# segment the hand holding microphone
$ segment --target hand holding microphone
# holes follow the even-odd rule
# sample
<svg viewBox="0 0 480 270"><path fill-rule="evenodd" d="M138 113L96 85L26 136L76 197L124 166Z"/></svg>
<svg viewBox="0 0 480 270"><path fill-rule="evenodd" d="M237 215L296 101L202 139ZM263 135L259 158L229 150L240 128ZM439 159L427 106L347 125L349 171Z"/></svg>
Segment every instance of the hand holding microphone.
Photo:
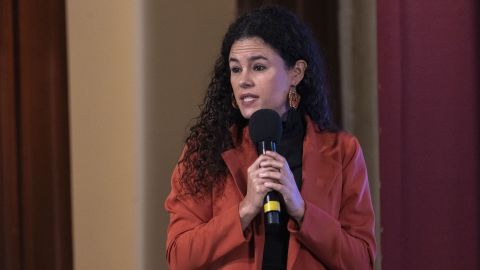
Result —
<svg viewBox="0 0 480 270"><path fill-rule="evenodd" d="M295 180L286 160L280 155L274 152L282 134L282 125L281 120L275 111L266 109L262 109L254 113L250 119L249 126L250 135L257 148L258 158L248 169L248 184L246 197L240 204L240 213L242 229L245 229L254 217L263 209L267 226L274 226L278 225L280 211L287 211L292 218L294 218L300 226L304 215L305 204L296 185ZM281 204L282 196L285 203L286 209L281 209Z"/></svg>
<svg viewBox="0 0 480 270"><path fill-rule="evenodd" d="M252 114L249 121L249 132L252 140L256 146L258 155L266 154L267 151L271 151L276 152L276 146L280 141L282 133L282 123L280 117L275 111L268 109L261 109ZM265 196L263 204L265 216L266 225L280 225L281 197L276 191L269 191ZM268 170L272 170L267 166L263 166L263 171L259 172L259 176L264 180ZM258 167L262 168L262 163L260 163Z"/></svg>
<svg viewBox="0 0 480 270"><path fill-rule="evenodd" d="M282 133L282 123L280 117L275 111L268 109L261 109L252 114L249 123L249 130L252 141L256 144L257 152L261 157L251 166L257 166L256 162L260 160L258 166L260 170L250 169L258 173L259 182L263 184L264 188L273 189L266 194L263 207L267 226L274 226L280 224L280 212L286 209L282 209L282 200L284 200L288 213L300 224L303 218L305 207L304 202L297 187L292 173L286 160L280 155L276 153L276 146L280 141ZM265 191L263 188L258 189Z"/></svg>
<svg viewBox="0 0 480 270"><path fill-rule="evenodd" d="M265 186L265 183L275 181L270 178L261 176L272 170L272 168L268 166L261 167L261 163L267 161L272 158L266 155L262 155L268 150L275 150L277 141L279 143L282 132L282 124L278 115L275 111L262 109L256 112L250 117L249 126L250 135L257 148L257 152L259 156L253 164L249 167L247 172L248 176L248 183L246 196L240 204L239 210L243 230L262 209L269 214L266 214L266 220L274 224L279 224L279 214L281 210L280 200L280 196L276 191L273 195L272 189Z"/></svg>
<svg viewBox="0 0 480 270"><path fill-rule="evenodd" d="M275 181L264 182L264 186L280 193L285 205L286 210L291 217L296 220L299 225L301 225L303 220L305 209L305 203L298 189L292 172L289 167L287 162L284 157L277 153L273 152L267 151L266 156L270 158L261 162L261 167L273 168L260 176L277 180Z"/></svg>

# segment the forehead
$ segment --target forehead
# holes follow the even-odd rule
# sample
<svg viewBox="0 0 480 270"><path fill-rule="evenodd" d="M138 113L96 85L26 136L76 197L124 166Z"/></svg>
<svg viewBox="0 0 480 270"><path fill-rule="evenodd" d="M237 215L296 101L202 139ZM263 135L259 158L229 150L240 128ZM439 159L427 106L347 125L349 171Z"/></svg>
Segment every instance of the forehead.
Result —
<svg viewBox="0 0 480 270"><path fill-rule="evenodd" d="M235 41L232 46L230 50L230 56L235 58L240 57L248 57L259 54L265 56L273 58L280 58L280 56L266 43L259 37L252 37L250 38L245 38Z"/></svg>

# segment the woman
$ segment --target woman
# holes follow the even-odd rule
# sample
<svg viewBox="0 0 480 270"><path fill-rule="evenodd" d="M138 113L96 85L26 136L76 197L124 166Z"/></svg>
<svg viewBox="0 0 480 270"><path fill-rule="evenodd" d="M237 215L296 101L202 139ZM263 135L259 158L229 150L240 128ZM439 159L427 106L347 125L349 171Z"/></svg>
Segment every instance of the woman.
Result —
<svg viewBox="0 0 480 270"><path fill-rule="evenodd" d="M214 73L197 122L190 130L182 156L172 175L172 189L165 203L170 219L167 240L167 261L172 269L372 269L375 256L374 219L365 164L359 144L353 136L337 131L332 120L326 93L325 70L310 32L292 13L277 7L267 7L243 15L230 26L224 38L220 56L216 61ZM249 136L248 120L253 113L262 108L272 109L282 117L284 127L281 141L278 146L278 153L271 152L258 156ZM283 197L282 204L286 211L282 211L280 231L273 231L264 225L262 206L266 192L277 190Z"/></svg>

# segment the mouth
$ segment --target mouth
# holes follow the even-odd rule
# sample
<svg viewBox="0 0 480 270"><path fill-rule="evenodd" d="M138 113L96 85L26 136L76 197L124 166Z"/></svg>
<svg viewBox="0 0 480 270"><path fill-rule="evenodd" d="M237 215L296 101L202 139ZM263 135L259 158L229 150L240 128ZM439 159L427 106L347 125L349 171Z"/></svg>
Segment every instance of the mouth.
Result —
<svg viewBox="0 0 480 270"><path fill-rule="evenodd" d="M257 99L258 99L258 96L253 94L247 93L246 94L242 94L240 97L240 99L242 102L243 103L249 104L253 102Z"/></svg>

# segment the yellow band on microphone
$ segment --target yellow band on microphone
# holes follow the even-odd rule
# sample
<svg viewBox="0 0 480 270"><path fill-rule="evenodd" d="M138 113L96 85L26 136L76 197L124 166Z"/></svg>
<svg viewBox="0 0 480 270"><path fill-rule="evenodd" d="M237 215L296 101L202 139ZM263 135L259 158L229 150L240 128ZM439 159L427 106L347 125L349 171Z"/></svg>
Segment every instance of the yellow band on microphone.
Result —
<svg viewBox="0 0 480 270"><path fill-rule="evenodd" d="M264 204L264 212L266 213L272 211L280 211L280 203L277 201L270 201Z"/></svg>

